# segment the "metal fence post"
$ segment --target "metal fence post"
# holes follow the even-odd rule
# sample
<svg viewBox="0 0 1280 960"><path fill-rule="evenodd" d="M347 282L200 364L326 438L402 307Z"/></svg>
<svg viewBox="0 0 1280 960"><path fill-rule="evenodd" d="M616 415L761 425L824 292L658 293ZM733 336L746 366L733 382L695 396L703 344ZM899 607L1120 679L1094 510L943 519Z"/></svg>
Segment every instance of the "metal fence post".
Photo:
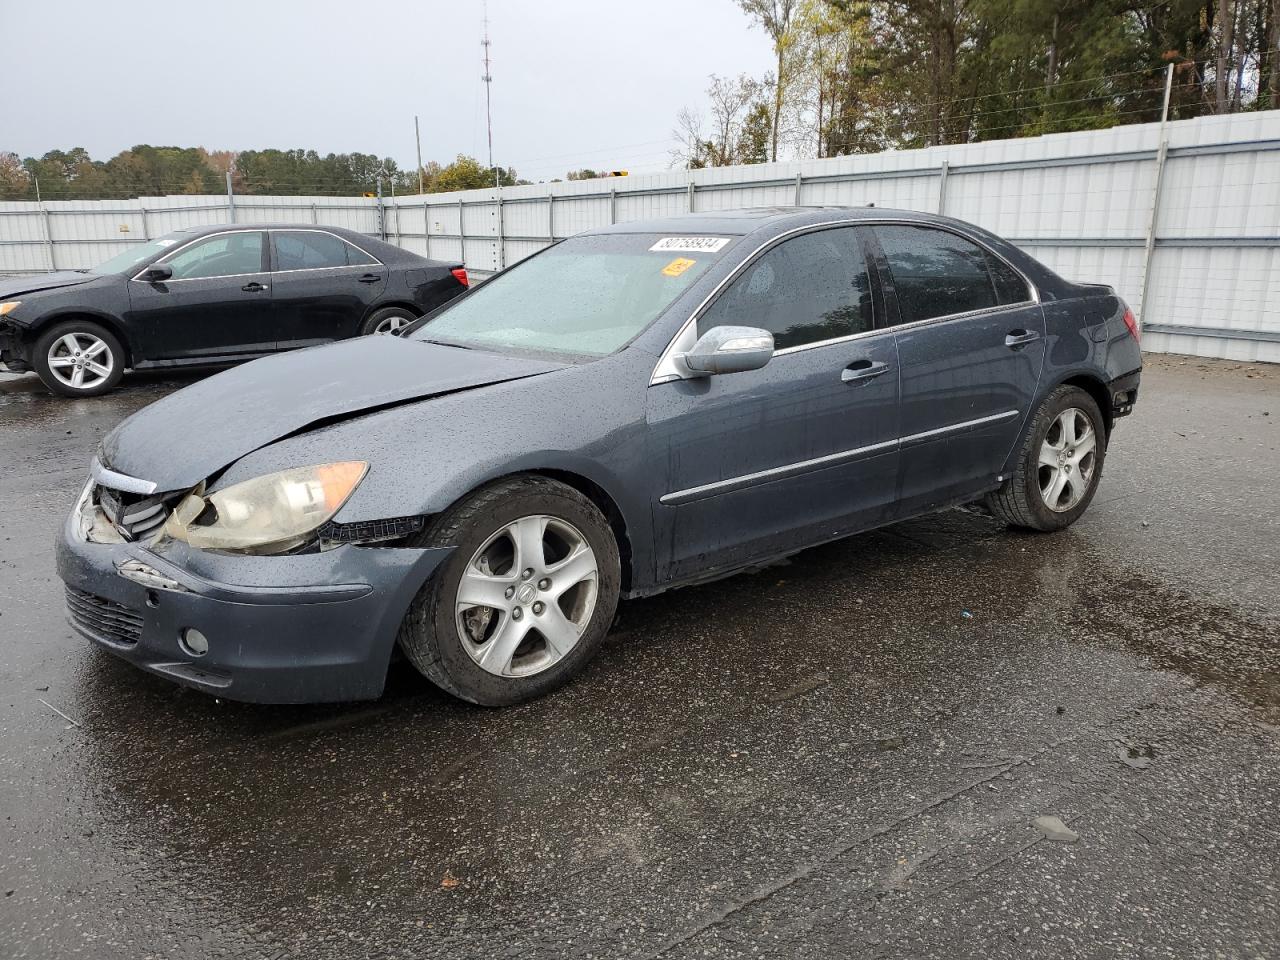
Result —
<svg viewBox="0 0 1280 960"><path fill-rule="evenodd" d="M460 198L457 202L458 209L459 229L459 260L466 264L466 251L465 244L466 238L464 220L464 203Z"/></svg>
<svg viewBox="0 0 1280 960"><path fill-rule="evenodd" d="M310 205L311 209L312 220L313 224L318 224L318 213L317 206L314 202Z"/></svg>
<svg viewBox="0 0 1280 960"><path fill-rule="evenodd" d="M430 233L430 222L429 203L424 199L423 204L425 256L430 259L431 238Z"/></svg>
<svg viewBox="0 0 1280 960"><path fill-rule="evenodd" d="M52 237L51 228L50 214L43 201L39 203L45 232L49 263L49 270L52 272L57 271L54 241Z"/></svg>
<svg viewBox="0 0 1280 960"><path fill-rule="evenodd" d="M801 201L803 182L803 177L801 173L797 173L795 181L794 205L798 207L802 205Z"/></svg>
<svg viewBox="0 0 1280 960"><path fill-rule="evenodd" d="M945 211L947 182L949 171L949 161L944 159L941 163L939 177L939 187L937 209L938 215L943 215Z"/></svg>
<svg viewBox="0 0 1280 960"><path fill-rule="evenodd" d="M554 196L549 187L548 198L548 219L547 217L548 228L547 235L550 243L555 243L554 218Z"/></svg>
<svg viewBox="0 0 1280 960"><path fill-rule="evenodd" d="M233 224L236 223L236 216L235 199L233 189L232 174L229 170L226 174L226 181L227 201L229 222Z"/></svg>
<svg viewBox="0 0 1280 960"><path fill-rule="evenodd" d="M1162 113L1159 129L1159 142L1156 160L1152 200L1149 223L1144 248L1141 278L1141 298L1136 320L1140 330L1148 317L1148 300L1150 276L1156 238L1163 183L1163 176L1167 158L1168 142L1165 132L1170 104L1174 66L1171 62L1167 67Z"/></svg>
<svg viewBox="0 0 1280 960"><path fill-rule="evenodd" d="M376 208L378 236L380 240L386 241L385 216L382 187L382 180L380 176L376 180Z"/></svg>
<svg viewBox="0 0 1280 960"><path fill-rule="evenodd" d="M616 223L616 207L617 193L616 188L611 187L609 193L609 224L612 225Z"/></svg>
<svg viewBox="0 0 1280 960"><path fill-rule="evenodd" d="M692 174L691 173L687 188L688 206L688 212L695 212L695 184L692 178Z"/></svg>
<svg viewBox="0 0 1280 960"><path fill-rule="evenodd" d="M505 244L503 202L502 198L501 187L497 190L496 204L497 226L497 262L498 270L505 269Z"/></svg>
<svg viewBox="0 0 1280 960"><path fill-rule="evenodd" d="M139 211L141 215L143 238L144 241L148 241L151 239L150 234L146 208L139 204Z"/></svg>

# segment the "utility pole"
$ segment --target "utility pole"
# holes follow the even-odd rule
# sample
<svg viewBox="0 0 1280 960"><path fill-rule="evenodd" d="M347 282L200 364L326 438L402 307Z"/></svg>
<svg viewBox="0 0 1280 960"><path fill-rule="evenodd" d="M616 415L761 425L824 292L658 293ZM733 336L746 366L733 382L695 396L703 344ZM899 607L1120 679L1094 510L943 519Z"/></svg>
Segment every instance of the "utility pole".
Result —
<svg viewBox="0 0 1280 960"><path fill-rule="evenodd" d="M484 73L481 77L485 84L486 100L486 121L488 141L488 161L495 178L495 188L500 188L500 178L494 165L491 111L491 87L492 79L490 67L490 47L491 43L488 31L487 0L484 5L484 30L482 42Z"/></svg>
<svg viewBox="0 0 1280 960"><path fill-rule="evenodd" d="M414 118L415 124L415 136L417 151L417 161L420 195L425 193L424 187L422 158L420 138L419 119L416 114Z"/></svg>

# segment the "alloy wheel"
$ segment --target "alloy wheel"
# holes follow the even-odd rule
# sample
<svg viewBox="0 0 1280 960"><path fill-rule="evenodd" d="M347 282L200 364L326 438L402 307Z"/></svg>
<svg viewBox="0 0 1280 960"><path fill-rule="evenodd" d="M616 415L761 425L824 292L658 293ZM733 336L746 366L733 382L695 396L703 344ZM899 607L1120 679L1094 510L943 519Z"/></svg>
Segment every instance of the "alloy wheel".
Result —
<svg viewBox="0 0 1280 960"><path fill-rule="evenodd" d="M413 321L406 317L396 315L387 317L377 324L373 332L378 335L395 333Z"/></svg>
<svg viewBox="0 0 1280 960"><path fill-rule="evenodd" d="M1040 449L1037 474L1041 495L1046 506L1054 512L1067 512L1079 504L1092 485L1097 461L1097 436L1091 421L1082 409L1071 407L1059 413L1050 426Z"/></svg>
<svg viewBox="0 0 1280 960"><path fill-rule="evenodd" d="M504 526L486 541L470 559L458 584L454 614L462 645L478 666L492 674L505 677L529 676L547 670L571 652L587 629L596 605L599 580L598 561L582 532L564 519L543 515L523 517Z"/></svg>
<svg viewBox="0 0 1280 960"><path fill-rule="evenodd" d="M85 390L94 388L110 377L114 369L115 361L111 348L106 342L93 334L85 332L69 332L52 343L48 351L47 360L50 371L62 384L77 390Z"/></svg>

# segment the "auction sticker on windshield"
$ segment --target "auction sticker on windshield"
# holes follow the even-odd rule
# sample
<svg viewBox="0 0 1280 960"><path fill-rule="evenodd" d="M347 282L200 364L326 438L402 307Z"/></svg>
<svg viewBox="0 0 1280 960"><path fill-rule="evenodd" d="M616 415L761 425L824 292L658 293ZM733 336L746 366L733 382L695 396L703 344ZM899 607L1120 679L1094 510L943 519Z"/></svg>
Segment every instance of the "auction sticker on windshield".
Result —
<svg viewBox="0 0 1280 960"><path fill-rule="evenodd" d="M717 252L730 242L730 238L714 237L667 237L659 240L648 249L652 252Z"/></svg>
<svg viewBox="0 0 1280 960"><path fill-rule="evenodd" d="M662 273L667 276L677 277L688 269L696 264L696 261L688 258L676 258L663 268Z"/></svg>

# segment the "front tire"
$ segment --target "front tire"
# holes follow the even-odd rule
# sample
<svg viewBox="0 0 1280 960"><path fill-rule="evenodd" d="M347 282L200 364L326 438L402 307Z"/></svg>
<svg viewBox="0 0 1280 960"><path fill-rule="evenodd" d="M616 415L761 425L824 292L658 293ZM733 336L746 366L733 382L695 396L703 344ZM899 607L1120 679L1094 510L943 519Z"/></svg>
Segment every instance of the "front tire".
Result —
<svg viewBox="0 0 1280 960"><path fill-rule="evenodd" d="M384 334L392 334L418 319L417 315L405 308L397 307L386 307L376 311L368 317L362 325L359 335Z"/></svg>
<svg viewBox="0 0 1280 960"><path fill-rule="evenodd" d="M56 324L38 337L33 350L32 364L41 381L53 392L68 397L98 396L114 389L123 377L125 355L122 345L114 334L100 325L87 321L71 320Z"/></svg>
<svg viewBox="0 0 1280 960"><path fill-rule="evenodd" d="M1037 410L1022 443L1014 471L1001 488L987 497L986 504L993 514L1011 526L1046 532L1062 529L1074 523L1088 508L1100 482L1106 451L1106 427L1096 402L1085 390L1064 384L1052 392Z"/></svg>
<svg viewBox="0 0 1280 960"><path fill-rule="evenodd" d="M415 598L401 627L398 641L410 661L433 683L461 699L485 706L505 706L533 699L564 685L594 657L612 623L620 592L620 561L616 541L607 520L593 503L573 488L545 477L523 475L479 489L437 518L415 545L421 547L454 547L454 552Z"/></svg>

